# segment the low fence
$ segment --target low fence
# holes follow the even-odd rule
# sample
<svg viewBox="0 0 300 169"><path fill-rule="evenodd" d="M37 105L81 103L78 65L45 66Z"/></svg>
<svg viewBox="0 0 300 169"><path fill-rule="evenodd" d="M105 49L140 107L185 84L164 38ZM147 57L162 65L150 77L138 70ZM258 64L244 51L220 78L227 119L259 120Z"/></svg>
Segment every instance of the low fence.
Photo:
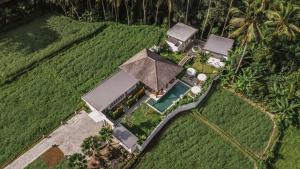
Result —
<svg viewBox="0 0 300 169"><path fill-rule="evenodd" d="M202 104L210 93L215 85L216 85L220 77L220 75L217 75L213 80L211 84L208 88L206 92L202 95L194 102L177 107L177 108L166 116L166 118L164 118L152 132L144 142L141 146L138 146L139 150L142 151L146 148L153 139L165 125L177 115L179 114L195 108Z"/></svg>

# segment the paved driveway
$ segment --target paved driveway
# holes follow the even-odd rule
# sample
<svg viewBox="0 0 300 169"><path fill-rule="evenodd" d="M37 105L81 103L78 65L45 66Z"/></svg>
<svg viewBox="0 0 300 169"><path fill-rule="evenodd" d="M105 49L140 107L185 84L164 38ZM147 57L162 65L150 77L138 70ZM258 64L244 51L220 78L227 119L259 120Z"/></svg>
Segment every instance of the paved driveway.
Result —
<svg viewBox="0 0 300 169"><path fill-rule="evenodd" d="M36 145L31 149L18 158L4 169L21 169L27 166L41 155L46 151L53 145L57 145L62 150L65 155L70 155L77 152L81 152L80 147L84 139L90 136L97 135L103 125L103 122L96 122L91 119L86 112L82 111L69 120L66 123L50 134L50 136L44 139Z"/></svg>

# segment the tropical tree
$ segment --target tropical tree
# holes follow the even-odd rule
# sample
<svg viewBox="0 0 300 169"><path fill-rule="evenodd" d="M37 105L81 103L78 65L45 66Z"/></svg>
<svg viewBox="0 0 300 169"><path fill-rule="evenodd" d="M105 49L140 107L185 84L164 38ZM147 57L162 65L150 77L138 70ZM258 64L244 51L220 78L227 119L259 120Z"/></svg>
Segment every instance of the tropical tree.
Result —
<svg viewBox="0 0 300 169"><path fill-rule="evenodd" d="M275 27L275 30L274 35L277 36L284 36L288 38L288 40L295 41L298 33L300 32L300 28L297 24L296 26L296 21L300 19L300 12L299 14L300 8L296 6L295 6L288 2L288 3L282 2L284 1L280 1L275 3L271 6L270 10L267 10L266 15L268 19L265 23L270 26Z"/></svg>
<svg viewBox="0 0 300 169"><path fill-rule="evenodd" d="M233 0L230 0L230 4L229 7L225 20L221 35L222 37L224 34L225 28L226 28L229 16L231 8L232 8Z"/></svg>
<svg viewBox="0 0 300 169"><path fill-rule="evenodd" d="M238 39L240 43L244 46L244 49L241 57L235 71L235 74L237 74L244 58L248 43L249 43L255 40L256 41L261 41L259 40L263 38L263 35L261 29L262 25L263 15L265 8L266 3L265 0L252 0L250 1L244 0L243 3L245 6L245 10L243 11L235 7L230 9L233 16L230 21L229 25L233 28L233 30L229 35L229 37L236 38ZM233 79L233 81L235 77L234 75Z"/></svg>
<svg viewBox="0 0 300 169"><path fill-rule="evenodd" d="M211 4L211 0L209 0L209 3L206 16L204 23L202 27L201 36L201 40L203 37L204 32L207 22L210 12Z"/></svg>
<svg viewBox="0 0 300 169"><path fill-rule="evenodd" d="M171 15L174 9L175 1L173 0L167 0L168 12L168 23L169 29L171 26Z"/></svg>
<svg viewBox="0 0 300 169"><path fill-rule="evenodd" d="M147 22L147 10L148 0L142 0L143 14L143 21L145 25Z"/></svg>
<svg viewBox="0 0 300 169"><path fill-rule="evenodd" d="M101 129L99 133L100 135L100 140L107 143L109 145L112 141L112 137L113 139L112 134L112 129L109 127L108 126L101 128Z"/></svg>
<svg viewBox="0 0 300 169"><path fill-rule="evenodd" d="M130 19L129 12L128 1L130 0L125 0L126 16L127 16L127 24L130 25Z"/></svg>
<svg viewBox="0 0 300 169"><path fill-rule="evenodd" d="M87 161L84 155L79 153L76 153L72 155L68 158L68 163L71 168L76 169L86 169L87 167Z"/></svg>
<svg viewBox="0 0 300 169"><path fill-rule="evenodd" d="M185 17L185 24L187 24L188 16L189 10L190 0L187 0L186 14Z"/></svg>
<svg viewBox="0 0 300 169"><path fill-rule="evenodd" d="M162 4L164 1L165 0L157 0L156 7L155 21L154 24L156 25L157 24L158 16L159 8Z"/></svg>
<svg viewBox="0 0 300 169"><path fill-rule="evenodd" d="M81 144L81 148L83 153L84 154L89 157L97 155L103 145L102 138L101 140L99 136L93 136L89 137L85 139L84 140L82 146Z"/></svg>

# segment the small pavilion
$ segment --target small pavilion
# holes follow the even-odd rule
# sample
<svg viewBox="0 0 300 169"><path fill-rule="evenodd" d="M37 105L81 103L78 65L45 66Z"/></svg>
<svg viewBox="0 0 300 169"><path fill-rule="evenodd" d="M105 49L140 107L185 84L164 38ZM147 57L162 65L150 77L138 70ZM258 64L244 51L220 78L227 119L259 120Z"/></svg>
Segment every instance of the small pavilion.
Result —
<svg viewBox="0 0 300 169"><path fill-rule="evenodd" d="M167 31L167 38L166 42L169 46L170 48L173 52L177 52L184 51L189 44L191 42L195 35L198 31L199 30L192 27L182 23L178 23L175 25Z"/></svg>

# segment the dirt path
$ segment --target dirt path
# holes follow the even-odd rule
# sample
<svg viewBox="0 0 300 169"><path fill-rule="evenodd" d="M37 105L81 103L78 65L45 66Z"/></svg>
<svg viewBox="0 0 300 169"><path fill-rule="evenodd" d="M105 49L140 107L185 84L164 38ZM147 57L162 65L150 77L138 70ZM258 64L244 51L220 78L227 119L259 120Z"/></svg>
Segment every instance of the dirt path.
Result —
<svg viewBox="0 0 300 169"><path fill-rule="evenodd" d="M237 141L235 140L233 136L232 136L228 133L223 130L213 123L211 122L205 117L199 113L193 112L193 114L196 118L199 121L205 124L214 131L226 140L230 142L231 144L237 148L252 161L253 161L254 165L254 169L256 169L258 168L256 163L259 159L259 157L247 148L243 146Z"/></svg>
<svg viewBox="0 0 300 169"><path fill-rule="evenodd" d="M261 111L268 115L269 117L273 123L273 127L272 132L269 138L267 145L262 153L262 154L258 155L261 157L259 158L266 159L267 157L268 151L272 148L275 143L278 136L277 131L277 127L276 123L274 119L274 114L271 113L265 108L261 105L256 103L249 99L244 96L244 95L234 92L234 90L229 88L223 88L226 90L232 93L246 102L252 106L257 108Z"/></svg>

